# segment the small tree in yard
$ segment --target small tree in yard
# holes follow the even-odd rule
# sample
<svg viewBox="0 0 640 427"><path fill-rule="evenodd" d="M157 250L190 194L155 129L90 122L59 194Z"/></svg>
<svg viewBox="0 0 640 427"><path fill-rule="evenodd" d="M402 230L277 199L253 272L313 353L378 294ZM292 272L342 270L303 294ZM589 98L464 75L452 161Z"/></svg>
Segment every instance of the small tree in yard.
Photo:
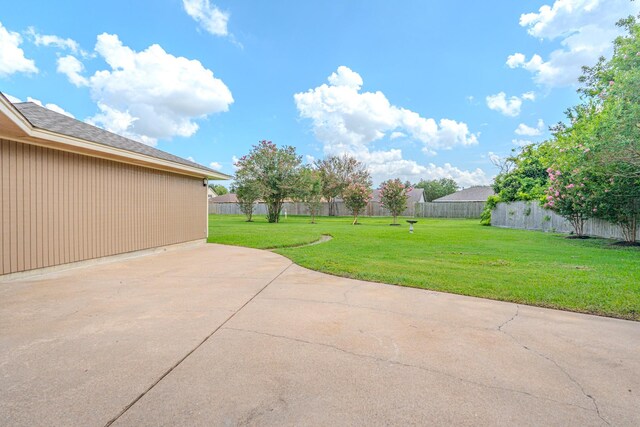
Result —
<svg viewBox="0 0 640 427"><path fill-rule="evenodd" d="M313 169L309 167L304 167L301 171L300 176L300 180L296 199L304 203L308 209L311 217L311 223L315 224L315 217L319 214L322 204L322 181L320 173L317 169Z"/></svg>
<svg viewBox="0 0 640 427"><path fill-rule="evenodd" d="M322 194L328 203L329 211L329 216L337 216L337 209L336 198L340 197L344 197L344 191L350 183L359 183L366 186L371 186L371 177L366 165L349 155L345 154L341 156L332 155L315 162L316 169L319 171L321 178L323 187Z"/></svg>
<svg viewBox="0 0 640 427"><path fill-rule="evenodd" d="M372 198L372 191L369 186L359 183L350 183L343 192L343 198L346 206L353 215L354 218L353 225L358 224L358 217L366 207Z"/></svg>
<svg viewBox="0 0 640 427"><path fill-rule="evenodd" d="M279 223L280 212L285 199L294 197L298 188L301 164L301 156L297 155L294 147L286 146L279 148L270 141L263 140L253 147L249 154L242 157L235 164L237 168L235 179L239 186L255 185L258 190L259 197L263 199L267 207L268 213L267 218L270 223Z"/></svg>
<svg viewBox="0 0 640 427"><path fill-rule="evenodd" d="M393 217L393 225L397 225L397 216L407 209L408 192L412 190L412 188L407 186L400 181L400 179L391 179L382 183L380 189L380 195L381 203L385 208L389 210Z"/></svg>
<svg viewBox="0 0 640 427"><path fill-rule="evenodd" d="M246 181L241 184L235 183L232 185L231 190L236 194L240 211L247 217L247 222L252 222L252 216L256 201L260 198L259 187L254 183Z"/></svg>

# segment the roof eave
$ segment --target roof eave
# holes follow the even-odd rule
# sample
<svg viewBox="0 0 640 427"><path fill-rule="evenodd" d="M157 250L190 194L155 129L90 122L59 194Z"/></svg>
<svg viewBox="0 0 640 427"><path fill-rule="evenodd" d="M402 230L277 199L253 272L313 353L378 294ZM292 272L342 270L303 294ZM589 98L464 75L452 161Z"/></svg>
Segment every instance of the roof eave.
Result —
<svg viewBox="0 0 640 427"><path fill-rule="evenodd" d="M53 146L58 149L71 152L153 168L171 172L215 180L225 180L232 179L232 176L216 171L187 165L142 154L75 137L69 136L35 127L23 115L5 96L0 93L0 116L6 117L7 129L0 129L0 135L23 142L48 147ZM0 124L4 123L0 119Z"/></svg>

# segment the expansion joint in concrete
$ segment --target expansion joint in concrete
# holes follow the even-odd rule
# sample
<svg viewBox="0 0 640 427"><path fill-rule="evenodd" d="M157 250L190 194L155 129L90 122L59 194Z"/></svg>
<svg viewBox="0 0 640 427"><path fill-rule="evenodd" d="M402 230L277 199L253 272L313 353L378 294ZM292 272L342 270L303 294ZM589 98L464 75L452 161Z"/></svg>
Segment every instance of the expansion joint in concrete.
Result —
<svg viewBox="0 0 640 427"><path fill-rule="evenodd" d="M180 365L214 335L259 295L271 284L289 269L293 263L290 263L241 306L228 317L199 343L165 372L144 391L126 406L114 417L105 424L105 427L109 427L114 423L156 386L166 377Z"/></svg>

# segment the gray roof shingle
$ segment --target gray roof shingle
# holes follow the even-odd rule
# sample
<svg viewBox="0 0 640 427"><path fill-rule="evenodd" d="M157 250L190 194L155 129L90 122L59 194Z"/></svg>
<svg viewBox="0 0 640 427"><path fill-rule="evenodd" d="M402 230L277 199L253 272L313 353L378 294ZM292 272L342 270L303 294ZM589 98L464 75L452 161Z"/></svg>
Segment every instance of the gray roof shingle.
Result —
<svg viewBox="0 0 640 427"><path fill-rule="evenodd" d="M433 202L455 202L478 201L486 201L488 197L495 194L491 186L475 186L465 189L461 190L446 196L433 200Z"/></svg>
<svg viewBox="0 0 640 427"><path fill-rule="evenodd" d="M113 133L40 106L32 102L13 103L18 110L34 127L64 135L78 138L120 149L196 168L211 172L219 172L199 164Z"/></svg>
<svg viewBox="0 0 640 427"><path fill-rule="evenodd" d="M238 203L238 200L236 194L232 193L228 193L226 194L214 197L210 199L210 202L215 203Z"/></svg>

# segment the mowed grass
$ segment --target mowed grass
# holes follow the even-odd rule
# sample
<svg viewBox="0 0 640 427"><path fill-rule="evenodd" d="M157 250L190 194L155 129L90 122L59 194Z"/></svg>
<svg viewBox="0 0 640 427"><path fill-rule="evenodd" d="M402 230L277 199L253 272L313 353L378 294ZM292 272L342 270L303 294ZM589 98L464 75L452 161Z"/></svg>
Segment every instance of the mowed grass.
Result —
<svg viewBox="0 0 640 427"><path fill-rule="evenodd" d="M399 219L400 227L390 227L391 218L361 218L361 225L352 226L348 217L320 217L315 224L310 224L308 217L289 217L278 224L270 224L260 215L250 224L242 216L210 215L210 242L274 250L306 268L346 277L533 305L636 320L640 320L640 249L611 245L611 240L599 239L577 240L558 234L480 226L477 220L419 219L414 234L409 234L406 219ZM318 240L323 234L333 236L331 241L312 246L294 247Z"/></svg>

